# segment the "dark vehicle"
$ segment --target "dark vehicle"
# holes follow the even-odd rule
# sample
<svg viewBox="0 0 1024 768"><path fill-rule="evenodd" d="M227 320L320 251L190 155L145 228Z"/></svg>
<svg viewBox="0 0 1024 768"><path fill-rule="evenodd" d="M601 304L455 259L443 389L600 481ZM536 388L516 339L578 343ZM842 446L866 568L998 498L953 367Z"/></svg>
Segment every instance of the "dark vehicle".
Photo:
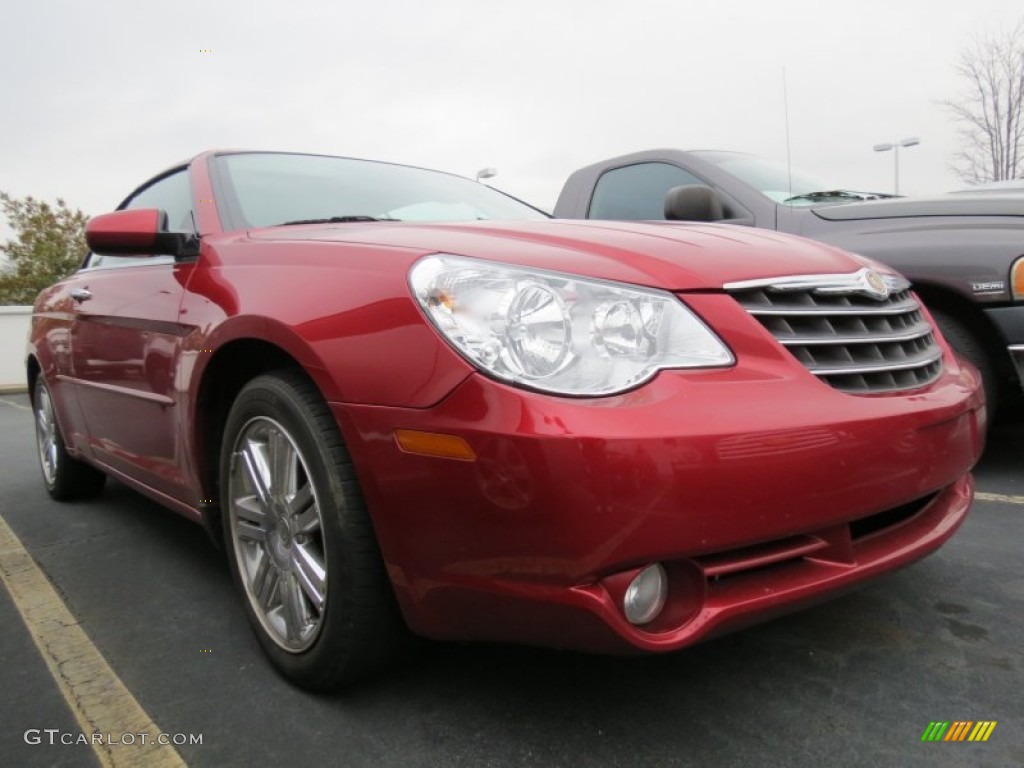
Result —
<svg viewBox="0 0 1024 768"><path fill-rule="evenodd" d="M560 218L714 221L771 229L817 239L886 263L908 276L952 346L981 370L991 410L1020 397L1024 370L1024 198L1020 194L946 195L929 198L894 198L889 195L840 189L780 164L738 152L659 149L630 154L595 163L570 175L553 213Z"/></svg>
<svg viewBox="0 0 1024 768"><path fill-rule="evenodd" d="M957 190L955 194L968 194L983 193L988 194L997 193L1001 194L1012 193L1019 194L1024 193L1024 179L1013 179L998 181L988 182Z"/></svg>

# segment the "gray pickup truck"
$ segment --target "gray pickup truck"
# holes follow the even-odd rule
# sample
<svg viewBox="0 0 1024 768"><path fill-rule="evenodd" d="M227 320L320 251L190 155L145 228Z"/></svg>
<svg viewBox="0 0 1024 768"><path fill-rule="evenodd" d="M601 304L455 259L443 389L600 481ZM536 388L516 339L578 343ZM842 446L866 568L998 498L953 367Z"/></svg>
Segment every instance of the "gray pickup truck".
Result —
<svg viewBox="0 0 1024 768"><path fill-rule="evenodd" d="M924 199L847 190L826 184L802 173L752 155L722 151L686 151L663 149L639 152L592 164L573 173L565 184L554 211L554 217L629 220L709 221L778 230L820 240L889 264L910 278L952 346L982 370L991 411L1020 399L1024 382L1024 194L949 194Z"/></svg>

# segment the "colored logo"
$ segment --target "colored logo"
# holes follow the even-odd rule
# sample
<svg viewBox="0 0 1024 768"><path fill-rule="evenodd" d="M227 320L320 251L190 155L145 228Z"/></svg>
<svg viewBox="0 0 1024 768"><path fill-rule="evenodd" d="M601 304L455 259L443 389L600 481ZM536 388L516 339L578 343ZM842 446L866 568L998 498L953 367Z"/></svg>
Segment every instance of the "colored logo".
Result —
<svg viewBox="0 0 1024 768"><path fill-rule="evenodd" d="M960 742L964 741L981 742L988 740L997 724L997 721L932 721L921 736L921 741L955 741Z"/></svg>

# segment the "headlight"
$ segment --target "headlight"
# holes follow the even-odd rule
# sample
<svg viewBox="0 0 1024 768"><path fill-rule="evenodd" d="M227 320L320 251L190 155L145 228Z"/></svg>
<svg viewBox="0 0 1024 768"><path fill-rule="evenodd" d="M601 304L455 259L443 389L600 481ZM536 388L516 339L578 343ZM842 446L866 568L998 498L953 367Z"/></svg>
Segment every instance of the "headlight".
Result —
<svg viewBox="0 0 1024 768"><path fill-rule="evenodd" d="M410 287L426 314L448 342L479 369L502 380L556 394L595 396L622 392L651 379L660 369L718 367L732 365L734 356L709 328L673 295L660 291L436 253L419 260L410 271Z"/></svg>

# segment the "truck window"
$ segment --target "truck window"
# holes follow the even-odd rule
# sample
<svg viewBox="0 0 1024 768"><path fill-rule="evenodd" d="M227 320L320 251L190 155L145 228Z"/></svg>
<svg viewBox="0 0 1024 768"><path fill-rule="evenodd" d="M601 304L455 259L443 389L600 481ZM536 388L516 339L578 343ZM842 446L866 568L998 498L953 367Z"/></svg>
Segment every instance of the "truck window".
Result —
<svg viewBox="0 0 1024 768"><path fill-rule="evenodd" d="M640 220L664 220L664 197L670 189L677 186L707 183L692 174L674 165L658 162L647 162L609 170L600 177L596 185L587 218L596 219Z"/></svg>

